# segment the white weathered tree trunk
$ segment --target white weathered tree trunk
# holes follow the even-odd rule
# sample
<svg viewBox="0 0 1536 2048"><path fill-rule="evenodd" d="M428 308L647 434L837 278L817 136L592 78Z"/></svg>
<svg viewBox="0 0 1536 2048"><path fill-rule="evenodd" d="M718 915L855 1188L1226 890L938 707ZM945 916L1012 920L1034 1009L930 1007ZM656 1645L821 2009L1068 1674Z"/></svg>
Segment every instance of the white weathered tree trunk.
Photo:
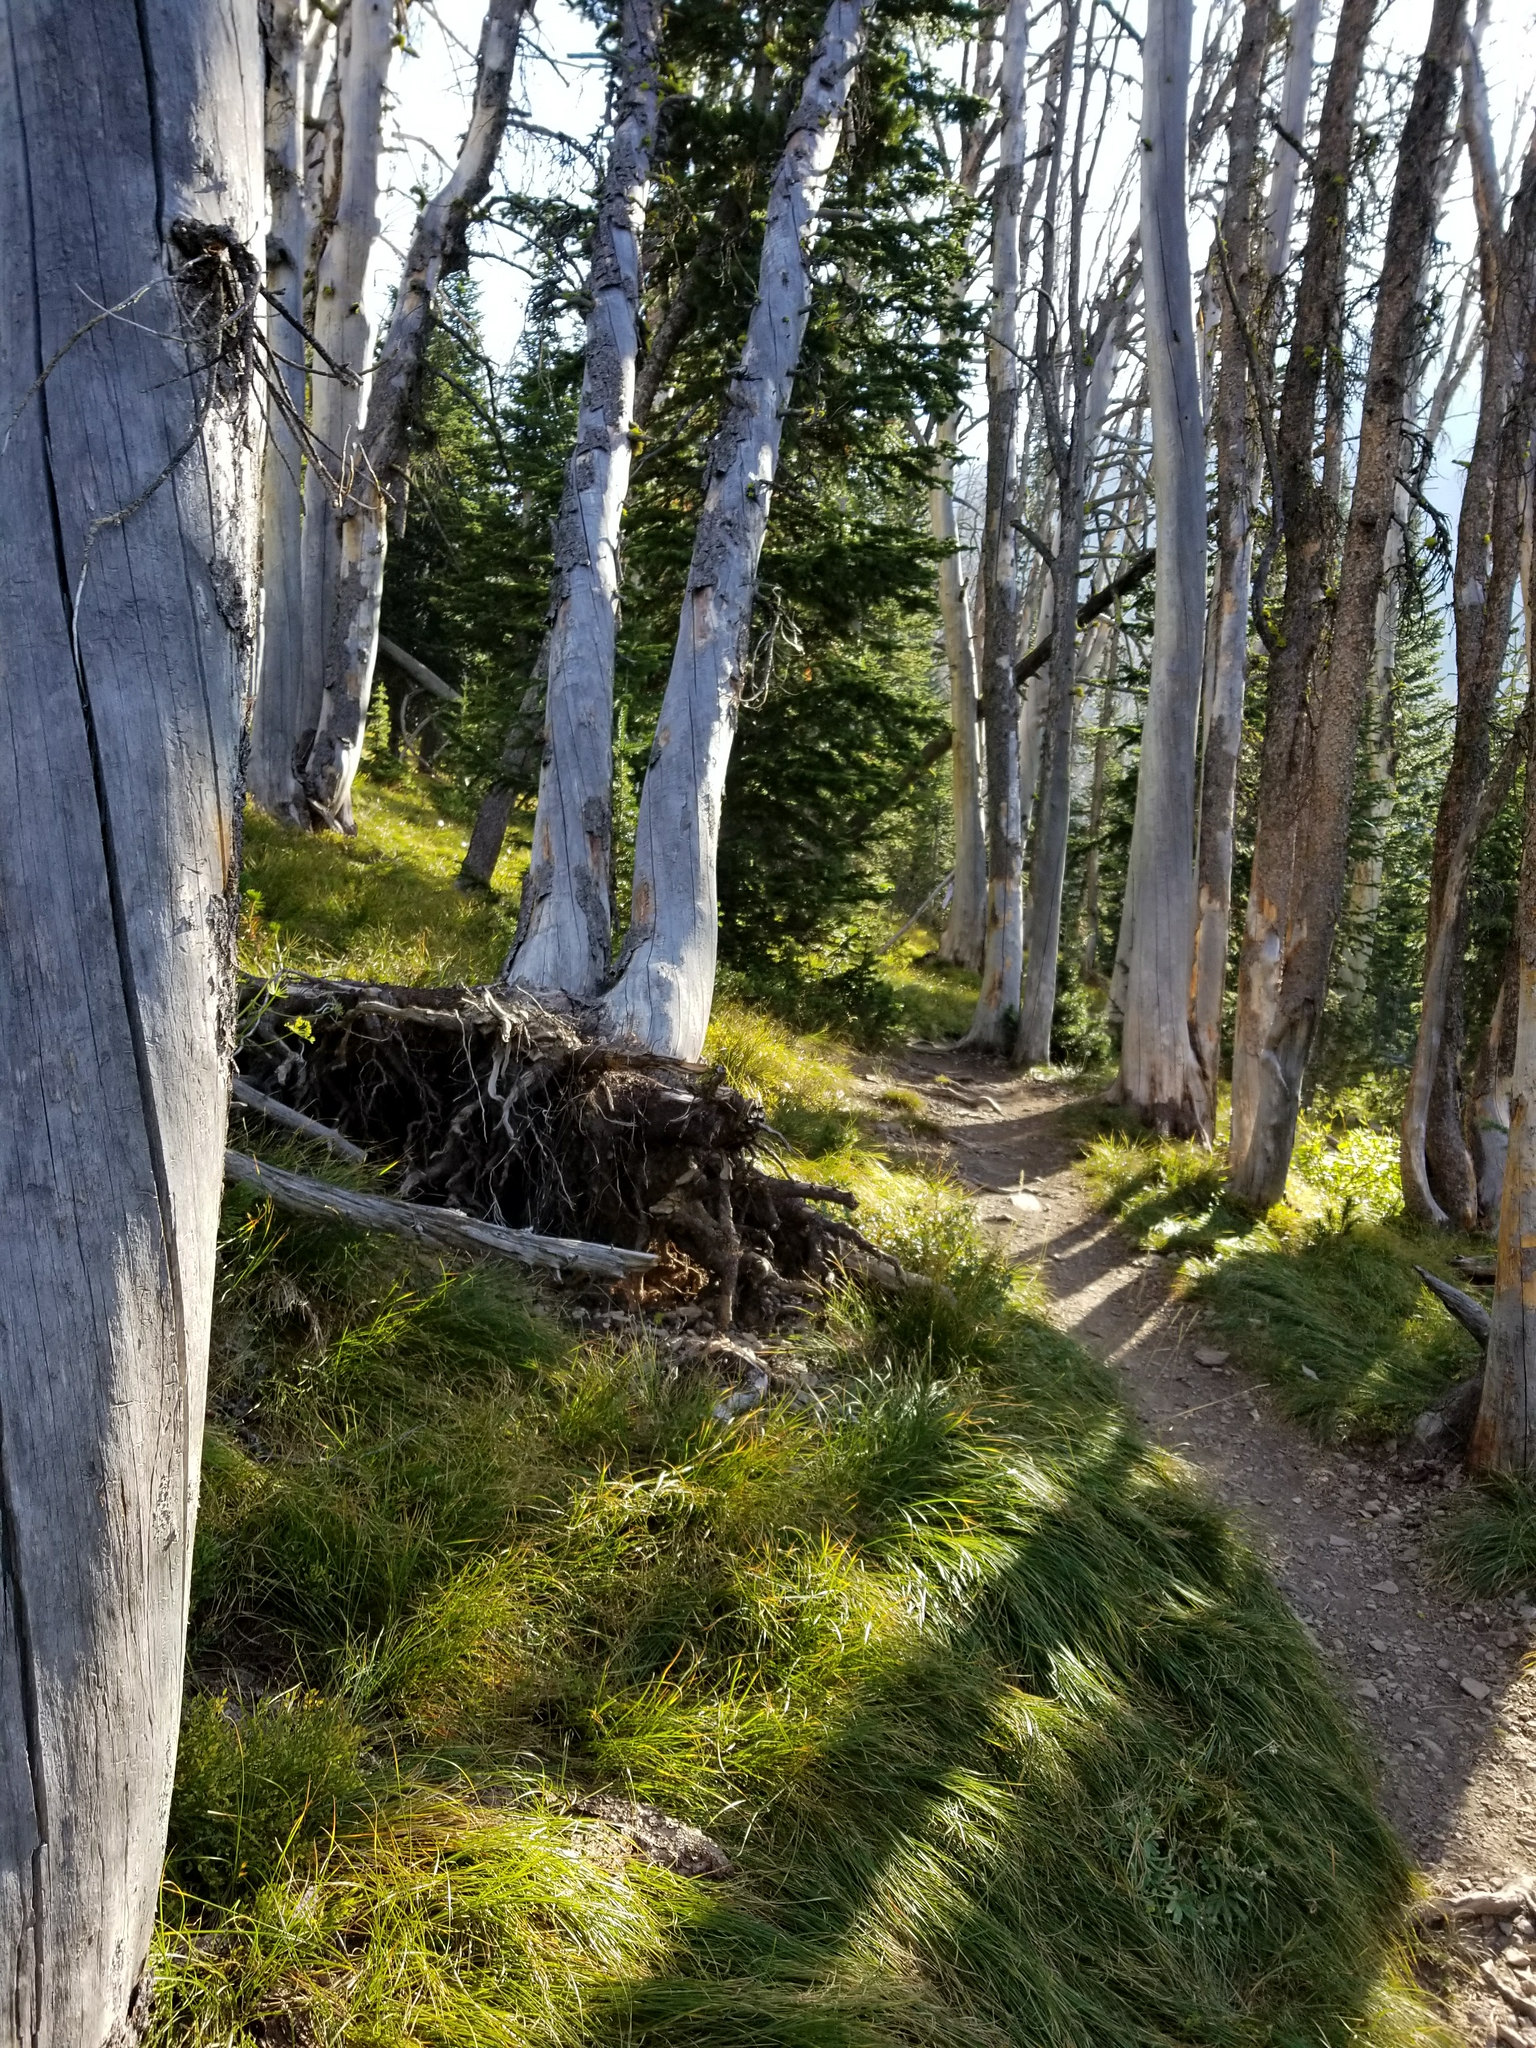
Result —
<svg viewBox="0 0 1536 2048"><path fill-rule="evenodd" d="M701 1051L712 1005L717 945L716 863L721 800L741 695L746 642L782 433L810 304L808 249L816 231L865 28L861 0L832 0L769 195L756 298L724 419L711 447L705 500L697 527L673 661L658 721L637 820L631 920L617 981L603 1003L605 1032L674 1057L695 1058Z"/></svg>
<svg viewBox="0 0 1536 2048"><path fill-rule="evenodd" d="M0 507L0 1032L8 1076L0 1139L0 2009L2 2048L100 2048L126 2040L156 1912L179 1715L219 1202L233 995L240 750L255 653L258 417L245 371L263 258L261 63L255 9L239 0L7 0L0 84L0 237L9 270L0 312L0 414L8 423ZM133 317L91 322L90 311L133 300Z"/></svg>
<svg viewBox="0 0 1536 2048"><path fill-rule="evenodd" d="M621 518L628 493L639 324L641 252L659 95L656 68L661 0L624 0L620 35L619 91L592 252L584 361L575 449L568 463L555 539L555 578L546 650L545 744L530 868L524 883L517 941L503 973L505 980L583 998L595 996L608 977L611 957L612 741L615 645L619 610Z"/></svg>
<svg viewBox="0 0 1536 2048"><path fill-rule="evenodd" d="M952 733L951 763L954 852L954 889L939 952L943 961L977 971L981 967L985 944L987 879L976 661L960 559L952 486L956 421L948 420L939 427L940 462L930 496L930 521L935 540L947 550L939 569L939 598L949 686Z"/></svg>
<svg viewBox="0 0 1536 2048"><path fill-rule="evenodd" d="M1188 1033L1188 1000L1194 926L1195 744L1200 701L1205 589L1205 465L1186 209L1186 137L1192 0L1151 0L1143 56L1144 97L1141 124L1141 227L1157 524L1156 592L1149 686L1126 888L1122 942L1127 967L1117 1096L1160 1130L1206 1133L1203 1092Z"/></svg>
<svg viewBox="0 0 1536 2048"><path fill-rule="evenodd" d="M1384 843L1394 804L1396 755L1394 737L1393 692L1407 523L1411 508L1406 491L1399 485L1393 524L1387 541L1384 582L1378 599L1374 649L1365 705L1364 795L1361 822L1366 838L1365 850L1352 865L1346 895L1345 927L1348 942L1341 946L1334 979L1346 1012L1358 1012L1364 1002L1368 984L1375 921L1380 903L1384 872Z"/></svg>
<svg viewBox="0 0 1536 2048"><path fill-rule="evenodd" d="M1017 535L1020 422L1019 300L1025 140L1025 85L1029 16L1026 0L1010 0L1004 18L999 79L1000 142L992 209L992 298L987 341L987 449L986 502L978 578L983 618L981 691L985 729L987 835L987 916L981 988L966 1043L985 1049L1008 1051L1018 1007L1023 968L1023 832L1019 768L1018 693L1012 673L1019 654L1020 600Z"/></svg>
<svg viewBox="0 0 1536 2048"><path fill-rule="evenodd" d="M316 813L307 770L316 735L325 718L330 681L327 653L334 635L341 575L342 509L349 498L359 464L364 374L368 368L371 326L362 296L377 229L385 92L393 43L394 0L349 0L340 28L336 66L336 111L330 134L340 146L322 150L318 172L322 193L316 236L310 421L311 455L306 469L303 514L303 674L299 713L304 721L292 744L310 821L318 827L336 822L327 807Z"/></svg>
<svg viewBox="0 0 1536 2048"><path fill-rule="evenodd" d="M1265 261L1271 280L1282 276L1290 260L1302 159L1296 144L1304 137L1313 76L1315 48L1323 0L1295 0L1287 22L1288 47L1280 100L1266 218Z"/></svg>
<svg viewBox="0 0 1536 2048"><path fill-rule="evenodd" d="M521 28L529 0L490 0L482 27L469 121L453 172L418 217L382 348L371 375L366 414L353 457L343 462L340 490L328 501L327 573L333 578L322 605L324 693L318 726L301 775L314 823L351 832L351 790L363 747L375 665L389 519L405 517L406 441L424 378L436 294L445 278L466 265L468 223L486 195L503 138ZM330 239L333 247L342 230L344 208ZM350 0L354 8L373 0Z"/></svg>
<svg viewBox="0 0 1536 2048"><path fill-rule="evenodd" d="M267 0L261 11L266 78L265 149L270 216L266 241L266 284L270 297L265 320L272 383L282 392L268 390L262 481L262 621L258 692L253 714L248 775L248 792L265 811L290 823L302 823L305 810L293 755L303 724L302 501L306 381L304 325L304 275L309 236L304 173L306 94L301 0Z"/></svg>

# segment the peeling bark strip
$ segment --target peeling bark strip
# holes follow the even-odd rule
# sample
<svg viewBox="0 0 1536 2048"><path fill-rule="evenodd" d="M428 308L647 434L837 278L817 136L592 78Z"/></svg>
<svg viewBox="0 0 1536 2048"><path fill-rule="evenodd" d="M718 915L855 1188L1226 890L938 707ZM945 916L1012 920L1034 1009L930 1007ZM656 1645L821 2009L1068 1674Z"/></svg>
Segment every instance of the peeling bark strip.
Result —
<svg viewBox="0 0 1536 2048"><path fill-rule="evenodd" d="M1141 125L1141 219L1157 526L1157 575L1151 665L1120 946L1127 962L1118 1096L1156 1127L1184 1134L1205 1130L1202 1092L1188 1030L1188 1000L1194 927L1195 747L1200 694L1205 584L1205 463L1188 244L1186 142L1191 33L1191 0L1152 0L1143 54L1144 92Z"/></svg>
<svg viewBox="0 0 1536 2048"><path fill-rule="evenodd" d="M796 109L769 200L755 302L725 417L711 449L705 501L696 532L677 641L641 800L637 824L632 917L619 978L603 1004L603 1027L613 1035L674 1056L695 1058L702 1048L713 996L717 938L716 857L724 782L739 706L746 641L782 433L810 304L807 252L817 226L864 31L862 0L833 0Z"/></svg>
<svg viewBox="0 0 1536 2048"><path fill-rule="evenodd" d="M486 195L505 131L511 83L528 0L491 0L482 27L470 117L453 172L419 215L403 269L392 317L374 370L359 443L332 442L341 464L320 516L327 522L325 611L319 623L324 692L317 729L300 778L316 825L352 830L350 791L361 754L374 673L389 516L404 517L406 436L420 397L436 294L446 276L465 268L468 224ZM351 15L368 15L380 0L350 0Z"/></svg>
<svg viewBox="0 0 1536 2048"><path fill-rule="evenodd" d="M254 653L257 423L246 373L261 265L262 113L255 8L231 0L8 0L0 22L0 237L9 270L0 312L0 416L10 423L0 499L0 1035L6 1058L6 1114L0 1121L0 1857L0 2045L13 2048L100 2048L126 2022L154 1923L176 1738L219 1199L232 983L239 742ZM140 319L100 321L70 347L90 311L149 288Z"/></svg>
<svg viewBox="0 0 1536 2048"><path fill-rule="evenodd" d="M621 520L629 486L639 324L641 252L658 107L657 52L662 0L623 0L619 95L591 256L583 370L575 447L567 464L555 539L555 576L543 666L546 675L545 746L529 871L522 890L519 936L502 975L506 982L594 997L608 977L611 962L612 738L615 647L619 605Z"/></svg>
<svg viewBox="0 0 1536 2048"><path fill-rule="evenodd" d="M1464 0L1436 0L1400 147L1361 414L1357 461L1325 663L1312 674L1326 600L1325 544L1334 493L1313 483L1311 462L1312 406L1291 403L1306 314L1302 305L1293 342L1282 433L1289 443L1296 522L1286 501L1286 643L1271 665L1258 823L1242 959L1233 1073L1232 1185L1239 1198L1265 1208L1283 1195L1295 1137L1302 1081L1323 1010L1334 935L1342 902L1359 726L1370 671L1409 402L1423 346L1423 279L1438 216ZM1342 214L1350 156L1348 134L1320 141L1314 214ZM1326 222L1323 277L1342 286L1343 220ZM1306 608L1304 631L1293 649L1289 630L1294 595ZM1350 54L1344 31L1352 1L1346 0L1333 70ZM1364 43L1369 14L1351 29ZM1309 267L1319 239L1309 232Z"/></svg>

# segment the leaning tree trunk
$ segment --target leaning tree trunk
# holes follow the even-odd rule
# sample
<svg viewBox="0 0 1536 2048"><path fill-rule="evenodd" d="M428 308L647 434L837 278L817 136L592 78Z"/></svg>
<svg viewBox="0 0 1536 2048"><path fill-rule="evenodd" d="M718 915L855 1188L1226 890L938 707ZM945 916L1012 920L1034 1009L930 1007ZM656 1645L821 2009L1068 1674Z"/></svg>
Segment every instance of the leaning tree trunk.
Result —
<svg viewBox="0 0 1536 2048"><path fill-rule="evenodd" d="M1217 482L1217 559L1208 619L1213 667L1206 708L1198 838L1197 901L1190 1032L1204 1092L1204 1124L1215 1129L1221 1062L1221 1032L1230 932L1235 810L1247 675L1256 467L1250 429L1250 347L1257 352L1258 262L1256 208L1259 128L1270 16L1268 0L1247 0L1233 73L1233 102L1229 119L1227 188L1219 230L1223 290L1219 365L1213 411ZM1252 393L1253 404L1267 403L1267 390Z"/></svg>
<svg viewBox="0 0 1536 2048"><path fill-rule="evenodd" d="M945 962L979 971L984 953L986 921L986 850L975 652L960 562L953 495L953 453L957 421L944 421L939 430L940 461L930 492L930 518L935 539L946 551L939 565L939 596L949 688L952 735L951 761L954 850L954 890L939 952Z"/></svg>
<svg viewBox="0 0 1536 2048"><path fill-rule="evenodd" d="M1143 56L1144 95L1141 125L1141 225L1157 527L1156 592L1150 674L1123 917L1126 980L1117 1096L1157 1128L1183 1134L1203 1131L1203 1097L1188 1031L1188 1002L1194 920L1195 745L1201 685L1205 580L1205 464L1186 208L1186 140L1192 0L1151 0Z"/></svg>
<svg viewBox="0 0 1536 2048"><path fill-rule="evenodd" d="M325 595L322 647L324 694L319 723L301 776L314 823L352 832L351 788L362 753L376 657L389 519L404 520L408 431L419 404L437 292L445 278L468 264L467 226L486 197L507 122L508 105L522 22L530 0L490 0L482 28L469 122L453 173L419 214L383 345L373 368L367 410L355 459L344 464L340 490L329 500L327 556L334 582Z"/></svg>
<svg viewBox="0 0 1536 2048"><path fill-rule="evenodd" d="M1018 697L1013 671L1018 652L1020 598L1015 529L1019 475L1020 377L1018 326L1025 129L1025 77L1029 16L1026 0L1009 0L1004 21L999 79L1000 157L994 180L992 234L992 302L987 345L987 439L986 496L978 581L982 608L982 700L986 767L987 909L981 989L966 1043L985 1049L1007 1051L1019 999L1023 967L1023 828L1020 787Z"/></svg>
<svg viewBox="0 0 1536 2048"><path fill-rule="evenodd" d="M334 118L322 138L321 205L316 224L310 426L303 515L303 677L292 749L310 823L318 827L334 822L328 810L315 811L308 779L309 756L326 711L326 696L332 680L327 665L342 573L340 508L348 501L361 456L362 378L368 366L371 327L363 301L367 270L378 231L379 166L382 152L384 96L393 44L394 0L350 0L339 28Z"/></svg>
<svg viewBox="0 0 1536 2048"><path fill-rule="evenodd" d="M1536 716L1528 716L1523 849L1516 918L1518 971L1514 988L1506 981L1505 1000L1519 1003L1515 1050L1509 1086L1509 1120L1500 1211L1496 1277L1481 1401L1468 1461L1478 1470L1512 1473L1528 1479L1536 1472Z"/></svg>
<svg viewBox="0 0 1536 2048"><path fill-rule="evenodd" d="M137 12L115 0L10 0L0 81L0 235L9 271L0 313L0 415L9 423L0 509L0 902L0 1023L9 1080L0 1140L0 1553L0 2045L15 2048L96 2048L128 2039L156 1908L179 1716L232 1030L241 733L254 656L258 420L248 375L261 274L262 168L261 64L255 10L235 0L174 0ZM132 305L133 318L91 320L90 309Z"/></svg>
<svg viewBox="0 0 1536 2048"><path fill-rule="evenodd" d="M304 187L305 106L303 28L300 0L270 0L261 10L266 79L265 126L267 185L271 213L266 240L267 331L270 380L262 477L262 623L258 689L252 722L248 777L249 793L267 813L297 825L305 816L294 757L295 739L303 727L302 511L306 375L304 356L304 275L309 228Z"/></svg>
<svg viewBox="0 0 1536 2048"><path fill-rule="evenodd" d="M568 463L555 535L555 579L543 665L546 678L545 749L529 870L523 886L517 939L502 980L588 999L602 988L611 967L612 737L615 650L620 588L620 525L629 486L632 415L638 349L641 252L659 95L656 66L661 0L624 0L621 30L620 91L592 251L583 373L575 448Z"/></svg>
<svg viewBox="0 0 1536 2048"><path fill-rule="evenodd" d="M1412 1214L1432 1224L1471 1227L1476 1207L1475 1172L1459 1123L1460 1044L1450 976L1431 972L1436 959L1464 952L1464 885L1453 886L1451 858L1489 773L1492 726L1503 676L1521 548L1521 501L1528 465L1526 422L1529 392L1515 389L1530 343L1536 300L1536 154L1532 150L1504 232L1494 204L1485 209L1483 274L1491 303L1485 308L1488 333L1477 427L1463 487L1453 584L1457 669L1457 711L1451 759L1437 817L1426 936L1426 974L1402 1131L1401 1164L1405 1203Z"/></svg>
<svg viewBox="0 0 1536 2048"><path fill-rule="evenodd" d="M711 446L705 501L696 530L676 647L658 721L637 820L631 920L617 981L603 1002L602 1021L607 1034L673 1057L695 1058L701 1051L712 1005L717 941L716 859L725 776L739 708L748 629L782 434L810 304L809 245L815 235L864 33L862 0L832 0L770 192L755 302L740 362L732 378L726 416Z"/></svg>

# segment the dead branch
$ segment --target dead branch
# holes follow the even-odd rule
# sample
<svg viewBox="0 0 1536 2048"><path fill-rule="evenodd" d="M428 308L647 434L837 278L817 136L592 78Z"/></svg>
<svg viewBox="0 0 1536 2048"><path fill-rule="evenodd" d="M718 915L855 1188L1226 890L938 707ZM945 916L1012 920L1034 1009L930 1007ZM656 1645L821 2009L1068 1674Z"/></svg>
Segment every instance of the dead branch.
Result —
<svg viewBox="0 0 1536 2048"><path fill-rule="evenodd" d="M1414 1270L1424 1285L1485 1350L1489 1341L1490 1317L1487 1308L1471 1296L1420 1266L1415 1266Z"/></svg>
<svg viewBox="0 0 1536 2048"><path fill-rule="evenodd" d="M231 1095L236 1102L277 1124L324 1145L335 1156L353 1164L367 1164L367 1154L336 1131L264 1094L237 1074L231 1081Z"/></svg>

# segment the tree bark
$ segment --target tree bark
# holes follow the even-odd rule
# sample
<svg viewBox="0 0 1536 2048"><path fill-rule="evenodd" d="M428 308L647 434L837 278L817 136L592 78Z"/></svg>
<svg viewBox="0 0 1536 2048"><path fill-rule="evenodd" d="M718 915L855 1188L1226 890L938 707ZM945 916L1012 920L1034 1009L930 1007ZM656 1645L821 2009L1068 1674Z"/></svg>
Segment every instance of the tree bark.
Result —
<svg viewBox="0 0 1536 2048"><path fill-rule="evenodd" d="M1298 145L1304 135L1313 78L1315 47L1323 0L1295 0L1288 21L1288 48L1280 98L1280 110L1267 210L1265 246L1265 265L1271 280L1279 279L1288 268L1302 160Z"/></svg>
<svg viewBox="0 0 1536 2048"><path fill-rule="evenodd" d="M1473 1469L1531 1477L1536 1468L1536 718L1528 715L1523 848L1516 920L1519 977L1513 994L1519 1004L1515 1051L1509 1089L1509 1124L1500 1213L1495 1287L1481 1401L1468 1460Z"/></svg>
<svg viewBox="0 0 1536 2048"><path fill-rule="evenodd" d="M97 2048L126 2038L155 1917L178 1725L221 1176L238 876L240 747L255 654L259 413L247 378L263 256L261 63L255 9L232 0L10 0L0 81L0 235L9 273L0 313L0 415L9 423L0 509L0 832L0 1037L7 1061L7 1112L0 1126L0 1970L0 2043L11 2048ZM91 319L135 300L130 318Z"/></svg>
<svg viewBox="0 0 1536 2048"><path fill-rule="evenodd" d="M371 328L363 300L368 265L378 232L379 165L382 152L384 95L393 45L393 0L349 0L337 37L335 116L324 135L317 175L322 195L316 229L309 459L306 466L303 517L303 682L299 714L304 721L292 743L308 820L317 827L335 822L327 809L316 814L307 767L332 683L327 656L335 632L342 570L343 510L350 497L361 458L362 380L369 363Z"/></svg>
<svg viewBox="0 0 1536 2048"><path fill-rule="evenodd" d="M315 825L352 832L351 787L362 753L375 664L389 520L404 521L408 432L419 405L437 293L446 277L466 267L468 225L487 193L506 126L510 90L527 0L490 0L482 27L469 121L452 174L418 216L383 345L373 369L364 425L355 455L344 449L338 487L325 506L330 528L325 546L328 582L323 608L323 697L318 726L301 774L305 794ZM374 0L351 0L352 9L372 7ZM343 153L352 145L349 127Z"/></svg>
<svg viewBox="0 0 1536 2048"><path fill-rule="evenodd" d="M1375 0L1344 0L1312 160L1313 197L1281 402L1274 487L1280 505L1286 568L1281 630L1270 654L1256 837L1238 979L1238 1003L1233 1048L1232 1121L1229 1161L1236 1191L1267 1206L1283 1191L1294 1136L1295 1102L1285 1103L1292 1084L1274 1043L1279 1028L1289 907L1307 799L1306 780L1310 748L1309 702L1326 609L1325 584L1338 512L1315 474L1313 452L1324 367L1338 352L1341 334L1348 196L1356 106Z"/></svg>
<svg viewBox="0 0 1536 2048"><path fill-rule="evenodd" d="M1015 524L1019 479L1020 379L1018 327L1025 136L1025 78L1029 17L1026 0L1011 0L1004 17L999 82L1000 155L994 183L992 225L992 296L986 355L987 421L986 497L978 582L982 611L982 697L986 767L987 909L981 988L966 1043L984 1049L1008 1051L1018 1007L1023 967L1023 830L1020 785L1019 708L1014 673L1019 633L1020 601Z"/></svg>
<svg viewBox="0 0 1536 2048"><path fill-rule="evenodd" d="M656 66L661 0L625 0L622 17L619 95L591 257L585 353L575 449L568 463L555 535L555 576L546 649L545 745L530 867L523 886L518 935L502 979L589 999L605 984L611 964L612 738L615 651L620 587L620 525L630 477L632 412L638 351L641 251L659 96Z"/></svg>
<svg viewBox="0 0 1536 2048"><path fill-rule="evenodd" d="M724 782L740 701L747 636L782 434L810 304L809 246L816 231L864 33L862 0L832 0L769 197L755 303L722 425L712 444L704 506L697 526L675 650L641 798L637 825L631 920L617 979L600 1012L607 1034L674 1057L695 1058L701 1052L712 1003L717 939L716 857Z"/></svg>
<svg viewBox="0 0 1536 2048"><path fill-rule="evenodd" d="M304 274L309 232L304 188L304 54L300 0L265 0L261 13L266 82L265 125L267 191L271 212L266 241L266 283L270 299L265 318L270 369L262 479L262 623L258 690L253 714L248 776L249 795L269 814L295 825L305 816L294 756L295 740L303 725L302 502L306 375L304 340Z"/></svg>
<svg viewBox="0 0 1536 2048"><path fill-rule="evenodd" d="M930 495L930 519L935 540L948 550L939 566L939 597L950 695L952 799L954 844L954 889L939 952L944 962L980 971L985 947L987 878L975 653L961 568L953 496L953 453L957 423L949 419L939 429L940 460Z"/></svg>
<svg viewBox="0 0 1536 2048"><path fill-rule="evenodd" d="M1258 141L1270 17L1268 0L1247 0L1233 72L1233 103L1229 119L1227 186L1219 229L1223 288L1219 365L1213 411L1217 482L1217 557L1208 620L1212 670L1206 708L1198 832L1197 904L1190 1030L1203 1091L1203 1123L1214 1131L1220 1081L1222 1013L1230 935L1235 806L1248 666L1248 639L1253 557L1253 503L1258 476L1249 424L1250 405L1267 403L1267 389L1252 392L1248 350L1258 349L1259 259L1257 244Z"/></svg>
<svg viewBox="0 0 1536 2048"><path fill-rule="evenodd" d="M1526 471L1529 393L1522 374L1536 302L1536 149L1533 144L1505 231L1500 200L1486 191L1486 163L1474 182L1483 190L1482 231L1487 340L1477 429L1463 487L1453 582L1457 672L1457 708L1451 759L1437 817L1426 940L1426 970L1416 1045L1402 1130L1401 1162L1405 1204L1423 1222L1471 1227L1476 1211L1476 1176L1459 1120L1460 1025L1450 976L1432 976L1429 965L1441 951L1454 958L1463 951L1464 885L1452 878L1452 855L1488 776L1492 725L1501 684L1520 563L1522 490ZM1483 152L1473 148L1475 170Z"/></svg>
<svg viewBox="0 0 1536 2048"><path fill-rule="evenodd" d="M1153 641L1124 911L1125 993L1117 1096L1154 1127L1181 1134L1203 1132L1203 1098L1189 1035L1188 1010L1194 924L1195 747L1200 695L1205 585L1205 464L1186 208L1186 142L1191 30L1191 0L1152 0L1143 52L1144 93L1141 126L1141 231L1158 539Z"/></svg>

